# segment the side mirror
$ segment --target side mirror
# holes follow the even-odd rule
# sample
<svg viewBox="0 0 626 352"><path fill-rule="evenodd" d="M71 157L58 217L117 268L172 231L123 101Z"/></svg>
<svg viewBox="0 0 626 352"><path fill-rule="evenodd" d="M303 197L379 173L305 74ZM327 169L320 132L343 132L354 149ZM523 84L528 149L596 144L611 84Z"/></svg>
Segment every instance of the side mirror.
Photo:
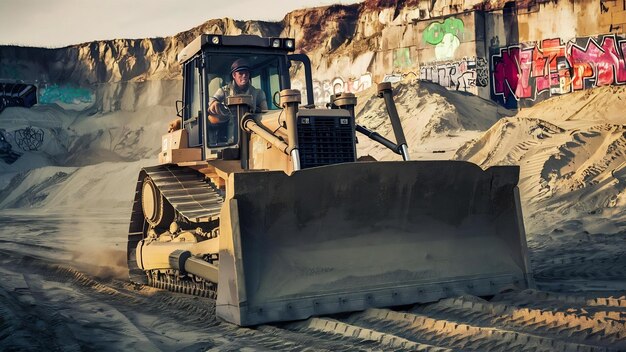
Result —
<svg viewBox="0 0 626 352"><path fill-rule="evenodd" d="M185 106L183 101L181 100L177 100L176 102L176 106L177 116L182 118L183 117L183 113Z"/></svg>
<svg viewBox="0 0 626 352"><path fill-rule="evenodd" d="M273 105L277 108L281 109L281 106L279 105L279 101L277 101L277 96L279 96L280 91L276 91L273 95L272 99Z"/></svg>

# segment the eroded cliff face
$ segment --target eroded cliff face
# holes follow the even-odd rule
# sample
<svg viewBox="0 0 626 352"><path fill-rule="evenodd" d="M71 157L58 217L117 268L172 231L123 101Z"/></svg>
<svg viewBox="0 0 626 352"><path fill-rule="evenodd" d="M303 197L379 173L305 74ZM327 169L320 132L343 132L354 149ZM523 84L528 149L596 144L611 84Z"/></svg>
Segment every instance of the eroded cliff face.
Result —
<svg viewBox="0 0 626 352"><path fill-rule="evenodd" d="M175 57L181 49L201 33L225 33L233 35L244 33L263 35L277 35L282 29L279 23L256 22L250 21L245 22L228 19L215 19L187 31L168 38L122 39L84 43L62 48L53 49L6 46L0 47L0 78L63 84L91 85L104 83L172 79L177 79L180 75L180 68Z"/></svg>
<svg viewBox="0 0 626 352"><path fill-rule="evenodd" d="M122 39L84 43L56 49L9 46L0 46L0 82L17 80L36 84L39 89L39 101L43 103L57 103L78 106L91 105L96 112L105 112L121 110L133 111L139 108L153 105L174 106L175 99L180 99L181 85L181 68L177 61L177 54L190 42L202 33L219 33L233 35L245 33L266 36L278 36L284 28L280 22L273 23L257 21L237 21L226 18L210 20L201 25L171 37L139 39Z"/></svg>
<svg viewBox="0 0 626 352"><path fill-rule="evenodd" d="M140 82L148 80L179 79L181 71L175 57L181 49L201 33L217 33L230 35L253 34L264 36L286 36L296 38L298 51L308 53L318 68L327 69L332 61L340 61L343 56L350 57L351 61L361 53L383 49L386 45L384 32L388 27L401 26L412 21L440 15L442 8L453 9L468 9L481 1L456 1L464 5L460 8L449 5L450 1L398 0L370 0L359 4L329 6L298 10L288 13L281 22L237 21L227 18L210 20L201 25L171 37L140 39L120 39L85 43L54 49L7 46L0 46L0 78L63 84L89 85L116 82ZM320 59L325 59L328 63L320 65ZM445 3L445 7L438 4Z"/></svg>

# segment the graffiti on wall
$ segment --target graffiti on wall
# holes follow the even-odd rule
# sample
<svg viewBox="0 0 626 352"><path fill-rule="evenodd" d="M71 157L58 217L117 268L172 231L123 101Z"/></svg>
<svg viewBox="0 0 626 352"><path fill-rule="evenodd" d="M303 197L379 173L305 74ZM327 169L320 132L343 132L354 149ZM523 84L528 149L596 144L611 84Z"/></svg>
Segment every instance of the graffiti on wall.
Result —
<svg viewBox="0 0 626 352"><path fill-rule="evenodd" d="M487 58L477 57L476 60L476 85L479 87L488 87L489 83L489 68Z"/></svg>
<svg viewBox="0 0 626 352"><path fill-rule="evenodd" d="M475 87L484 87L488 86L488 67L486 58L476 57L478 58L463 58L462 60L442 63L432 63L420 66L420 79L433 82L443 86L449 89L459 90L469 92L476 93Z"/></svg>
<svg viewBox="0 0 626 352"><path fill-rule="evenodd" d="M92 103L95 98L91 91L87 89L79 87L63 86L53 84L41 89L39 98L39 102L46 104L54 103L75 104Z"/></svg>
<svg viewBox="0 0 626 352"><path fill-rule="evenodd" d="M609 8L603 3L607 0L600 0L599 5L600 3L600 13L607 13L609 12Z"/></svg>
<svg viewBox="0 0 626 352"><path fill-rule="evenodd" d="M496 49L496 53L491 55L492 92L493 98L508 107L517 107L519 101L528 106L536 101L546 99L553 95L564 94L574 91L609 85L626 83L626 62L624 54L626 50L626 39L613 34L596 37L585 37L573 39L565 43L559 38L544 40L540 42L524 43Z"/></svg>
<svg viewBox="0 0 626 352"><path fill-rule="evenodd" d="M27 151L36 151L42 146L44 139L44 132L42 129L29 126L25 128L14 131L14 139L16 143L22 150Z"/></svg>
<svg viewBox="0 0 626 352"><path fill-rule="evenodd" d="M393 63L394 69L406 69L411 67L412 65L412 61L410 57L410 52L409 48L399 48L393 51Z"/></svg>
<svg viewBox="0 0 626 352"><path fill-rule="evenodd" d="M456 17L449 17L442 22L436 21L429 24L423 31L423 40L427 43L435 46L435 56L438 61L454 59L454 54L459 46L464 32L464 22Z"/></svg>
<svg viewBox="0 0 626 352"><path fill-rule="evenodd" d="M322 104L329 103L331 95L332 95L344 92L355 93L362 91L372 86L372 75L369 73L364 73L358 78L350 78L346 79L341 77L336 77L331 80L325 80L321 81L313 79L313 93L315 104ZM302 81L296 80L292 82L292 88L300 90L304 100L307 95L306 85Z"/></svg>

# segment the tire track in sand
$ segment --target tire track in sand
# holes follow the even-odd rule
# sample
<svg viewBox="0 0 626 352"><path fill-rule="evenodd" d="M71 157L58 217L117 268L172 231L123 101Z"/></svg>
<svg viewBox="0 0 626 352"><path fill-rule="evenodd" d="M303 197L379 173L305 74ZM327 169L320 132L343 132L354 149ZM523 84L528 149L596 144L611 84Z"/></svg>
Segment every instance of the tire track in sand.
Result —
<svg viewBox="0 0 626 352"><path fill-rule="evenodd" d="M534 291L515 292L496 297L490 302L471 296L443 300L437 303L415 306L409 311L395 311L388 309L371 309L364 312L331 317L311 318L301 322L267 325L251 328L241 328L215 319L215 301L146 287L138 287L121 280L100 280L68 267L52 263L46 259L0 250L4 257L1 267L23 274L42 291L46 288L39 281L56 282L70 287L115 309L158 349L167 350L182 343L195 350L235 351L247 348L258 350L326 350L330 351L397 350L444 351L457 350L496 351L506 350L525 351L608 351L626 348L621 344L626 338L624 331L624 298L565 296ZM56 315L50 323L61 328L68 324L67 317ZM0 310L9 316L19 308L0 304ZM0 324L0 331L15 331L15 327L10 324ZM596 311L587 314L581 310L583 305L594 306ZM170 332L159 335L160 326L176 327ZM73 343L70 334L65 343Z"/></svg>

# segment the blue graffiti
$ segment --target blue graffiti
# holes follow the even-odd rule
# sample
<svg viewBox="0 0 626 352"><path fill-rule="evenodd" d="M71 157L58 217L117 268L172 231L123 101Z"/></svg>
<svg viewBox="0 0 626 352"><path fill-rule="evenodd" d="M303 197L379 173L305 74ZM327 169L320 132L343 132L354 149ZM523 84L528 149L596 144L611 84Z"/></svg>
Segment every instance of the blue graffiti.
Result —
<svg viewBox="0 0 626 352"><path fill-rule="evenodd" d="M39 102L44 104L57 103L59 102L67 104L71 104L92 103L94 100L94 95L90 90L81 87L61 86L54 84L40 89Z"/></svg>

